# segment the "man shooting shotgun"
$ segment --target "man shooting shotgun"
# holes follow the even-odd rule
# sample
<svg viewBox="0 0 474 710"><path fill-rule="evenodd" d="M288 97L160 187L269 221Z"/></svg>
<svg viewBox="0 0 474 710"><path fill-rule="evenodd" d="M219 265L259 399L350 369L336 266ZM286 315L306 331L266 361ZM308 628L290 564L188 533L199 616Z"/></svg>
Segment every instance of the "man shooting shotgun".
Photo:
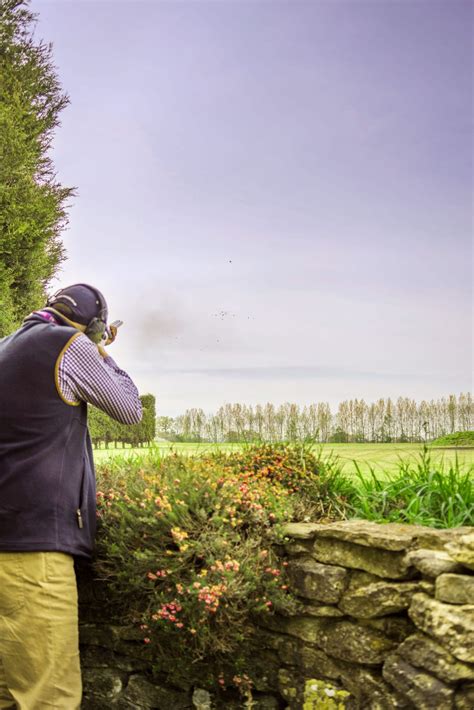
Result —
<svg viewBox="0 0 474 710"><path fill-rule="evenodd" d="M0 709L39 710L46 708L74 710L80 707L82 690L79 660L77 593L74 565L74 556L89 558L93 550L96 524L96 491L92 449L87 426L87 403L93 404L121 423L132 424L141 421L142 409L137 389L131 379L107 354L104 347L115 339L118 323L107 326L107 303L97 288L84 284L75 284L59 291L47 301L46 307L29 315L17 331L0 340Z"/></svg>

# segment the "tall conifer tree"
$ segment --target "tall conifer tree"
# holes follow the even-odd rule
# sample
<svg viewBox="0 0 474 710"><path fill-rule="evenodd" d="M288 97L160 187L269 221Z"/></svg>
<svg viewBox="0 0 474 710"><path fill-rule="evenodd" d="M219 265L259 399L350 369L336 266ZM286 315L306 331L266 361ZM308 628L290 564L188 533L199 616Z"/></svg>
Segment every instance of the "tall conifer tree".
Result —
<svg viewBox="0 0 474 710"><path fill-rule="evenodd" d="M67 222L66 203L73 191L58 184L49 152L55 129L59 124L59 115L69 101L67 95L62 91L52 59L52 46L34 38L35 16L30 10L28 0L0 0L0 337L17 326L25 315L44 301L46 287L56 272L65 255L59 234Z"/></svg>

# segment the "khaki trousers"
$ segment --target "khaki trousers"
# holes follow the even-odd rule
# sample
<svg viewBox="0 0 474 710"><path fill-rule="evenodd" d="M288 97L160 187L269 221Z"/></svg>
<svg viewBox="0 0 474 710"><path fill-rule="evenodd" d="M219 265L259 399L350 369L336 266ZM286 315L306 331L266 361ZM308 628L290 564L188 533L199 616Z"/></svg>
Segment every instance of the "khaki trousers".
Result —
<svg viewBox="0 0 474 710"><path fill-rule="evenodd" d="M82 691L79 657L77 588L72 556L58 552L0 552L0 709L35 710L51 709L64 710L76 710L80 708Z"/></svg>

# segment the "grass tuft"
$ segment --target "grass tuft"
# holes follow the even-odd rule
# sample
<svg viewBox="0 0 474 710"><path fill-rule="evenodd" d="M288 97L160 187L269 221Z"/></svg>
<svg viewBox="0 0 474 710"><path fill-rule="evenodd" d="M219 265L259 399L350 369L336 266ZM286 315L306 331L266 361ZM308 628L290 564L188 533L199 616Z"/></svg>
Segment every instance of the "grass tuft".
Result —
<svg viewBox="0 0 474 710"><path fill-rule="evenodd" d="M397 474L388 474L383 478L378 477L372 467L368 473L363 473L356 462L356 482L355 491L350 501L352 515L379 522L399 522L424 525L437 528L448 528L474 524L474 488L473 467L462 466L457 458L447 463L442 460L433 464L429 449L425 446L417 461L400 460Z"/></svg>

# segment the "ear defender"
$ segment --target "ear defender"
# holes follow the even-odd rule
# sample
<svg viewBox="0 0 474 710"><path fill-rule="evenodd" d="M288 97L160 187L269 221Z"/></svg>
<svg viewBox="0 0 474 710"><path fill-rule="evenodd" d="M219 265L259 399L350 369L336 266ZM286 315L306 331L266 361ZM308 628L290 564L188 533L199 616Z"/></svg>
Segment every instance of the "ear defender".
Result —
<svg viewBox="0 0 474 710"><path fill-rule="evenodd" d="M106 302L101 292L94 287L88 286L88 287L95 295L97 299L96 303L99 307L99 311L98 316L90 320L85 331L85 335L98 346L103 340L106 340L107 334L107 328L108 310Z"/></svg>
<svg viewBox="0 0 474 710"><path fill-rule="evenodd" d="M85 331L85 335L93 342L98 345L103 340L106 333L107 328L106 323L98 318L93 318L89 323Z"/></svg>

